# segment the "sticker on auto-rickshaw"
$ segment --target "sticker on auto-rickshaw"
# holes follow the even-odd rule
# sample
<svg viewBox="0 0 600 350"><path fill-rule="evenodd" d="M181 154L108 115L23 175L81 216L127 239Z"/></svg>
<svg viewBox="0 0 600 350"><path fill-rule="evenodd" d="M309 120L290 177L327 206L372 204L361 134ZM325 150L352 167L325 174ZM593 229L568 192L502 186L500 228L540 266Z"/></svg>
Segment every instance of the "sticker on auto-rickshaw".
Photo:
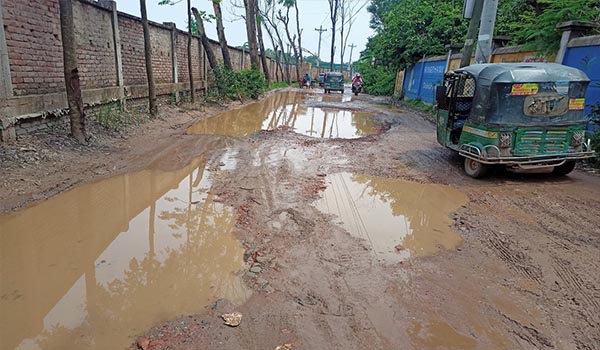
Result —
<svg viewBox="0 0 600 350"><path fill-rule="evenodd" d="M539 87L537 83L520 83L518 84L513 84L511 90L511 96L522 96L533 95L538 93Z"/></svg>
<svg viewBox="0 0 600 350"><path fill-rule="evenodd" d="M584 110L584 105L585 99L583 98L571 98L569 101L569 110Z"/></svg>

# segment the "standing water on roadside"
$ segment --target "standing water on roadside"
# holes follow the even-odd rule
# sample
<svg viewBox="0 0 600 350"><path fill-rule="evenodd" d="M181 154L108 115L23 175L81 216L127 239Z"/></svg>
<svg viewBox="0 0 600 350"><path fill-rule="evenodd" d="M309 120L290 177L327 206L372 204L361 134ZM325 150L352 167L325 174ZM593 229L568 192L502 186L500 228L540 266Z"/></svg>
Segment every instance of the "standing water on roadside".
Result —
<svg viewBox="0 0 600 350"><path fill-rule="evenodd" d="M46 350L97 349L125 349L132 343L135 337L156 324L187 314L202 313L205 307L220 297L241 304L250 294L236 274L243 266L243 248L232 232L236 219L235 212L214 200L204 161L200 159L183 169L172 172L146 170L115 177L79 187L16 213L0 217L0 349L42 349Z"/></svg>
<svg viewBox="0 0 600 350"><path fill-rule="evenodd" d="M364 112L331 108L308 107L303 104L306 94L294 92L279 92L263 100L238 109L226 111L218 115L200 121L188 129L188 134L208 134L228 136L244 136L263 130L287 129L303 135L319 138L359 138L378 133L379 127L378 123L372 120L373 114Z"/></svg>
<svg viewBox="0 0 600 350"><path fill-rule="evenodd" d="M449 215L468 202L465 194L449 186L434 184L422 184L395 179L380 178L348 173L340 173L327 176L327 187L321 199L316 202L317 208L327 214L334 214L337 222L352 235L366 240L378 258L382 258L388 261L401 261L409 258L434 254L443 249L454 249L461 241L461 236L450 228L452 222Z"/></svg>

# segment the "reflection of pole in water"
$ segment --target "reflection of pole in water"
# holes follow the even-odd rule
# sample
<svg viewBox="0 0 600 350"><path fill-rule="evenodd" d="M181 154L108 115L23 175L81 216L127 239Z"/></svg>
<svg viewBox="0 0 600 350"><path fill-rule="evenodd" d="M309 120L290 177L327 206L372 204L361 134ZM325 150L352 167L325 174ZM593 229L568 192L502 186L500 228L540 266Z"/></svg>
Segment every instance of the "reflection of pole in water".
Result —
<svg viewBox="0 0 600 350"><path fill-rule="evenodd" d="M192 173L190 173L188 177L189 178L188 199L187 219L186 230L186 240L189 245L190 236L191 216L192 189L193 185L193 180Z"/></svg>
<svg viewBox="0 0 600 350"><path fill-rule="evenodd" d="M331 124L329 138L332 138L333 134L333 127L335 123L337 126L337 118L338 112L337 110L334 114L333 118L331 122ZM338 131L338 136L339 134L339 129Z"/></svg>
<svg viewBox="0 0 600 350"><path fill-rule="evenodd" d="M325 134L327 119L328 114L325 110L324 112L324 116L322 129L321 138L324 138Z"/></svg>
<svg viewBox="0 0 600 350"><path fill-rule="evenodd" d="M316 132L314 129L314 120L315 116L314 112L314 108L311 108L311 117L310 130L308 130L308 134L311 136L313 136L313 133L317 133Z"/></svg>
<svg viewBox="0 0 600 350"><path fill-rule="evenodd" d="M155 242L154 238L155 234L155 209L156 203L157 202L153 201L150 207L149 220L148 234L149 244L149 259L153 261L155 254L155 247L154 242Z"/></svg>

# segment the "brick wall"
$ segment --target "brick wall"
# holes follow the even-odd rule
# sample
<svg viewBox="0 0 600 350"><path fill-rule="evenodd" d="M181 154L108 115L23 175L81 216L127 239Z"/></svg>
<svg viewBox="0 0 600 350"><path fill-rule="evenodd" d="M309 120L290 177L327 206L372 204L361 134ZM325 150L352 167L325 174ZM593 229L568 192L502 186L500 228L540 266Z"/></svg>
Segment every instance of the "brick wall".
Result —
<svg viewBox="0 0 600 350"><path fill-rule="evenodd" d="M7 46L11 70L11 78L13 85L13 92L15 96L42 94L64 91L64 85L62 55L62 44L60 28L59 11L57 0L37 0L33 1L15 0L3 0L3 9L2 13L4 20Z"/></svg>
<svg viewBox="0 0 600 350"><path fill-rule="evenodd" d="M4 23L6 48L8 52L12 90L0 96L0 141L13 139L17 135L43 128L48 122L44 117L49 113L53 115L66 108L59 8L58 0L2 0L0 14ZM123 91L127 93L127 100L146 97L147 93L143 32L140 18L122 12L114 13L110 3L100 3L94 0L73 0L73 10L78 62L84 103L88 105L100 105L124 100ZM167 96L178 91L184 93L186 84L174 85L171 45L172 27L150 22L150 34L153 53L152 62L157 94ZM175 29L177 65L177 75L179 83L189 83L187 52L187 31ZM193 81L200 82L206 79L204 72L208 63L202 52L198 38L194 36L192 44ZM229 47L234 69L238 70L251 67L249 54L238 49ZM120 55L123 79L123 86L119 86L117 62L118 51L115 45L115 33L113 29L113 17L115 13L120 41ZM210 44L218 60L223 61L219 43L211 39ZM196 88L200 89L205 85L197 83ZM60 119L61 112L56 118Z"/></svg>
<svg viewBox="0 0 600 350"><path fill-rule="evenodd" d="M114 43L111 17L112 11L102 9L85 2L79 2L75 1L73 4L73 11L74 13L78 63L82 89L86 89L113 86L117 85L117 78Z"/></svg>
<svg viewBox="0 0 600 350"><path fill-rule="evenodd" d="M121 41L121 48L124 84L127 85L141 85L147 83L145 64L143 32L141 22L133 19L128 16L121 16L120 14L118 23Z"/></svg>

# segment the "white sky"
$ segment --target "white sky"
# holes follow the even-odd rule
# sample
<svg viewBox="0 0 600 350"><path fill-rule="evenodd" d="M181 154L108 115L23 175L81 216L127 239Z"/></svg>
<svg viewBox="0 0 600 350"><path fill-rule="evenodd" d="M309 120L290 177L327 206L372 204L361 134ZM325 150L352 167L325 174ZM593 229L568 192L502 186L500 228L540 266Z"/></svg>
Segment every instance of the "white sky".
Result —
<svg viewBox="0 0 600 350"><path fill-rule="evenodd" d="M298 0L301 26L303 30L302 37L302 46L316 54L318 49L318 32L313 30L321 25L327 30L322 36L320 57L324 61L329 61L331 40L331 22L329 18L329 7L328 0ZM186 4L185 0L175 5L158 5L159 0L147 0L147 9L149 20L157 22L175 22L178 28L186 30L187 21ZM224 25L228 44L234 46L242 46L247 40L245 22L236 19L232 13L234 9L232 5L233 0L222 0L222 9L224 16ZM352 59L357 60L361 52L365 47L368 37L374 33L369 27L370 14L366 10L365 5L357 16L350 33L347 44L355 43ZM125 12L140 17L139 0L117 0L117 6L119 11ZM192 6L213 15L212 3L210 0L192 0ZM217 39L215 24L206 22L205 26L209 37L213 39ZM335 60L338 64L340 57L339 50L340 40L338 23L336 37L336 51ZM266 47L271 47L270 40L263 29L264 38ZM351 48L347 47L344 57L344 61L348 62ZM289 14L293 18L290 22L290 29L296 27L295 20L295 14ZM371 0L353 0L360 7ZM241 9L236 9L237 13L241 13ZM281 34L285 37L283 30ZM243 4L242 0L237 1Z"/></svg>

